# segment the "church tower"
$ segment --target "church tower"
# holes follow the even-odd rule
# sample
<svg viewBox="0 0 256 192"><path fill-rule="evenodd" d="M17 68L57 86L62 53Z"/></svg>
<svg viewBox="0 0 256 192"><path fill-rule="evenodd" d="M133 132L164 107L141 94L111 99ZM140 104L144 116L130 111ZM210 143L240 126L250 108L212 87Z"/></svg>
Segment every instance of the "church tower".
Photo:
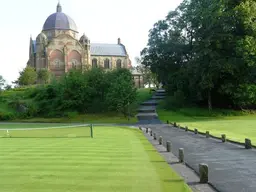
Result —
<svg viewBox="0 0 256 192"><path fill-rule="evenodd" d="M84 50L83 54L84 56L82 63L84 64L83 69L84 67L87 68L90 66L91 66L91 59L90 54L91 56L90 51L91 47L89 38L85 35L85 32L81 37L79 41L82 46L83 46Z"/></svg>
<svg viewBox="0 0 256 192"><path fill-rule="evenodd" d="M46 47L48 43L48 41L46 35L42 32L37 36L36 41L36 62L35 67L38 71L39 70L42 68L46 68Z"/></svg>

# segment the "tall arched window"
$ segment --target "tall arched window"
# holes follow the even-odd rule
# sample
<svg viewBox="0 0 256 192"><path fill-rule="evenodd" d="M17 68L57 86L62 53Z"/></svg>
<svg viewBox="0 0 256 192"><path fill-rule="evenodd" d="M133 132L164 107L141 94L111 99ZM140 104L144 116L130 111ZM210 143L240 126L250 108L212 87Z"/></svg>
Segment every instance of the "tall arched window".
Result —
<svg viewBox="0 0 256 192"><path fill-rule="evenodd" d="M118 59L116 62L116 68L121 68L122 67L122 63L121 59Z"/></svg>
<svg viewBox="0 0 256 192"><path fill-rule="evenodd" d="M97 68L97 59L95 57L92 61L92 66L93 68Z"/></svg>
<svg viewBox="0 0 256 192"><path fill-rule="evenodd" d="M110 60L109 59L105 59L104 62L104 67L105 69L109 69L110 67Z"/></svg>

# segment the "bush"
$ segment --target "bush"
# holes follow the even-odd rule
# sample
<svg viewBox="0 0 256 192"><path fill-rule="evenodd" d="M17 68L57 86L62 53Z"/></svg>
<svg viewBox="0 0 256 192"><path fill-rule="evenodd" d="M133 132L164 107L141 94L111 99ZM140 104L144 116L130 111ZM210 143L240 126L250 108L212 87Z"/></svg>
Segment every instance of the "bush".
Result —
<svg viewBox="0 0 256 192"><path fill-rule="evenodd" d="M32 100L33 99L37 106L39 115L50 116L66 116L68 112L76 111L79 113L88 113L115 112L119 112L127 116L128 106L135 100L136 94L136 90L134 86L131 73L126 69L113 70L107 72L100 68L96 68L88 71L72 70L57 81L52 82L48 85L38 87L28 93Z"/></svg>
<svg viewBox="0 0 256 192"><path fill-rule="evenodd" d="M170 109L175 109L184 107L186 103L186 97L185 97L183 92L181 91L176 91L173 96L170 96L166 97L166 104L165 108Z"/></svg>
<svg viewBox="0 0 256 192"><path fill-rule="evenodd" d="M10 112L0 112L0 120L5 121L7 120L11 120L15 118L15 114Z"/></svg>
<svg viewBox="0 0 256 192"><path fill-rule="evenodd" d="M79 113L75 111L71 112L66 112L64 113L64 117L68 117L70 119L76 117Z"/></svg>

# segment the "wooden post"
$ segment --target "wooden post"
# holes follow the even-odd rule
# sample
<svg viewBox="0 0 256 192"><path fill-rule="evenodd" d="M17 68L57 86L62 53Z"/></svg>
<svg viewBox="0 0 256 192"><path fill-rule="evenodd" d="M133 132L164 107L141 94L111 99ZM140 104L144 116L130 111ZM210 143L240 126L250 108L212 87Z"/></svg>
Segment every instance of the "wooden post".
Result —
<svg viewBox="0 0 256 192"><path fill-rule="evenodd" d="M197 134L198 134L198 130L196 129L194 129L194 133Z"/></svg>
<svg viewBox="0 0 256 192"><path fill-rule="evenodd" d="M184 163L184 150L185 149L181 148L179 150L179 162Z"/></svg>
<svg viewBox="0 0 256 192"><path fill-rule="evenodd" d="M245 148L248 149L252 149L252 147L251 140L247 138L245 140Z"/></svg>
<svg viewBox="0 0 256 192"><path fill-rule="evenodd" d="M153 133L154 140L157 140L156 133Z"/></svg>
<svg viewBox="0 0 256 192"><path fill-rule="evenodd" d="M163 141L162 136L160 136L159 139L159 145L162 145Z"/></svg>
<svg viewBox="0 0 256 192"><path fill-rule="evenodd" d="M210 136L210 135L209 131L206 131L206 138L209 138Z"/></svg>
<svg viewBox="0 0 256 192"><path fill-rule="evenodd" d="M173 127L177 127L177 125L175 121L173 125L175 126Z"/></svg>
<svg viewBox="0 0 256 192"><path fill-rule="evenodd" d="M150 130L150 136L153 136L153 132L154 131Z"/></svg>
<svg viewBox="0 0 256 192"><path fill-rule="evenodd" d="M186 125L185 130L187 133L188 131L188 127Z"/></svg>
<svg viewBox="0 0 256 192"><path fill-rule="evenodd" d="M208 165L203 163L202 163L200 164L199 165L199 169L200 183L208 183Z"/></svg>
<svg viewBox="0 0 256 192"><path fill-rule="evenodd" d="M167 120L167 124L169 124L169 120Z"/></svg>
<svg viewBox="0 0 256 192"><path fill-rule="evenodd" d="M226 135L224 134L222 134L221 137L223 143L226 142Z"/></svg>
<svg viewBox="0 0 256 192"><path fill-rule="evenodd" d="M146 128L146 133L148 133L148 128Z"/></svg>
<svg viewBox="0 0 256 192"><path fill-rule="evenodd" d="M167 152L171 152L171 142L169 141L167 141L166 145L167 143Z"/></svg>

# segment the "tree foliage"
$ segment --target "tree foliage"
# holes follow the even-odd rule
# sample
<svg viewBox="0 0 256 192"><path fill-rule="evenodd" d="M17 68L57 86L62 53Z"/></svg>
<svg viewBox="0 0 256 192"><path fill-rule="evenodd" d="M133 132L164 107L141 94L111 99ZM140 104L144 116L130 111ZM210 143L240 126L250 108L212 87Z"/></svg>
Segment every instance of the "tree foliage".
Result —
<svg viewBox="0 0 256 192"><path fill-rule="evenodd" d="M1 91L5 83L5 81L3 77L3 76L0 75L0 91Z"/></svg>
<svg viewBox="0 0 256 192"><path fill-rule="evenodd" d="M51 75L49 71L46 69L39 69L41 70L37 71L37 77L38 83L44 84L49 83Z"/></svg>
<svg viewBox="0 0 256 192"><path fill-rule="evenodd" d="M107 72L100 68L93 68L95 69L84 71L76 70L72 70L58 80L53 81L47 85L42 85L34 90L31 95L38 107L38 115L51 116L60 116L67 112L90 113L113 112L119 112L126 116L128 115L128 111L129 103L132 103L136 97L136 89L134 88L134 84L131 73L126 69L120 69Z"/></svg>
<svg viewBox="0 0 256 192"><path fill-rule="evenodd" d="M155 23L149 34L148 46L141 51L142 64L149 67L153 72L157 74L158 78L165 86L170 96L183 95L186 102L192 104L207 105L211 110L212 106L221 107L225 107L229 106L238 107L248 107L256 104L255 95L256 68L256 2L252 0L235 1L229 0L184 0L176 10L169 12L165 19Z"/></svg>
<svg viewBox="0 0 256 192"><path fill-rule="evenodd" d="M28 85L32 85L36 83L37 77L37 73L35 69L35 68L28 66L27 67L23 69L23 70L19 72L20 75L17 81L16 82L17 84L21 86Z"/></svg>

